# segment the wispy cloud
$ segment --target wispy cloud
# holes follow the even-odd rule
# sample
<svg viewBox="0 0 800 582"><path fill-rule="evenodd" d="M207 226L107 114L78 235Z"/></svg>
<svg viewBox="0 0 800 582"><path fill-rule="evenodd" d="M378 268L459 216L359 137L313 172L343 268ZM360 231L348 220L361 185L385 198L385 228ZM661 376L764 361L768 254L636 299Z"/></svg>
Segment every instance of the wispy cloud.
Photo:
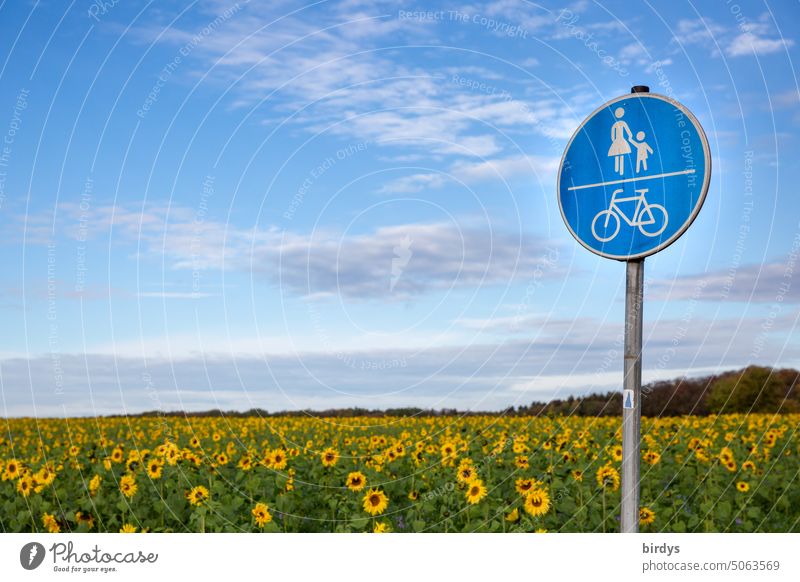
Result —
<svg viewBox="0 0 800 582"><path fill-rule="evenodd" d="M679 20L673 34L673 41L681 45L688 45L699 44L710 48L715 46L719 38L727 32L726 28L707 18L700 18L696 19L685 19Z"/></svg>
<svg viewBox="0 0 800 582"><path fill-rule="evenodd" d="M794 40L782 38L769 38L765 36L760 36L753 32L747 32L736 36L726 48L726 53L732 57L754 55L766 55L780 51L784 51L795 44Z"/></svg>
<svg viewBox="0 0 800 582"><path fill-rule="evenodd" d="M140 292L136 295L141 298L170 299L178 299L182 300L189 299L198 299L212 297L215 295L205 292L176 292L154 291L152 292Z"/></svg>
<svg viewBox="0 0 800 582"><path fill-rule="evenodd" d="M380 188L380 192L387 193L411 193L443 186L449 182L459 184L472 184L488 181L494 181L501 184L519 175L535 176L544 181L550 180L554 176L560 161L557 157L517 155L503 158L480 161L458 161L445 170L438 172L417 173L390 181Z"/></svg>
<svg viewBox="0 0 800 582"><path fill-rule="evenodd" d="M800 287L796 273L798 257L796 253L783 260L759 264L749 264L734 268L693 275L682 276L672 280L658 280L648 285L647 294L650 299L669 301L690 300L719 302L724 301L733 301L751 303L773 302L790 303L800 302Z"/></svg>
<svg viewBox="0 0 800 582"><path fill-rule="evenodd" d="M197 410L213 408L244 410L255 406L275 410L358 406L370 408L397 406L449 407L499 410L511 405L618 387L622 374L622 356L618 341L620 326L585 318L571 320L557 319L532 327L526 339L491 341L419 350L411 347L273 354L198 353L190 356L142 357L120 354L62 354L58 361L59 384L55 385L54 363L49 355L0 359L4 407L2 415L89 415L153 410ZM782 362L797 362L800 352L795 342L787 342L784 335L794 327L794 316L781 315L763 338L762 347L755 356L753 330L760 322L754 319L731 319L661 320L649 326L643 338L648 380L740 367L749 363L775 364L779 354Z"/></svg>
<svg viewBox="0 0 800 582"><path fill-rule="evenodd" d="M759 19L753 21L743 20L735 28L721 25L708 18L690 19L679 20L673 40L680 45L698 45L706 47L710 51L712 56L719 56L722 52L729 57L762 56L785 50L794 45L794 39L776 37L776 32L763 14Z"/></svg>
<svg viewBox="0 0 800 582"><path fill-rule="evenodd" d="M355 299L375 299L394 300L437 290L509 285L530 274L536 267L538 260L547 253L548 241L535 237L525 237L485 228L461 227L445 223L429 224L408 224L380 227L368 234L344 237L332 232L315 232L308 236L284 235L274 247L260 246L252 258L252 268L278 280L282 288L300 295L335 295ZM399 278L391 285L395 248L407 243L414 250ZM262 267L275 264L274 269Z"/></svg>
<svg viewBox="0 0 800 582"><path fill-rule="evenodd" d="M576 121L565 104L551 97L531 100L529 95L516 95L511 99L453 82L452 63L433 60L424 65L410 55L419 55L419 49L407 48L408 59L385 47L435 41L435 23L398 17L397 3L352 9L320 6L313 19L303 18L303 13L281 13L282 9L251 3L197 46L190 56L203 68L213 67L215 82L229 83L234 104L250 108L267 99L275 111L289 114L282 122L300 126L310 133L328 132L359 140L368 140L386 148L406 147L451 156L493 156L506 148L499 131L515 133L530 131L566 139ZM553 17L540 9L530 11L501 0L482 7L462 7L468 13L511 18L533 29L552 23ZM183 23L165 29L151 24L135 31L141 40L180 47L196 35L195 28ZM498 89L514 93L507 79L496 72L488 74L482 68L466 66L459 74L483 82L494 82ZM264 122L274 125L274 117Z"/></svg>
<svg viewBox="0 0 800 582"><path fill-rule="evenodd" d="M274 228L242 228L208 219L199 222L188 208L151 204L138 212L122 206L93 208L90 212L86 237L108 236L116 243L136 244L143 259L164 261L170 269L195 271L224 269L257 274L289 294L303 296L341 296L352 300L375 299L394 301L437 290L502 285L509 285L532 272L540 259L556 244L543 238L467 223L408 223L377 227L365 234L347 235L331 229L319 229L307 234ZM404 267L403 276L392 283L392 265L396 257L395 249L405 243L414 247L413 255ZM177 298L183 294L169 291L139 294L144 297ZM80 209L65 204L61 211L68 217ZM470 169L476 179L489 170L480 168ZM547 273L553 277L557 271L551 268Z"/></svg>

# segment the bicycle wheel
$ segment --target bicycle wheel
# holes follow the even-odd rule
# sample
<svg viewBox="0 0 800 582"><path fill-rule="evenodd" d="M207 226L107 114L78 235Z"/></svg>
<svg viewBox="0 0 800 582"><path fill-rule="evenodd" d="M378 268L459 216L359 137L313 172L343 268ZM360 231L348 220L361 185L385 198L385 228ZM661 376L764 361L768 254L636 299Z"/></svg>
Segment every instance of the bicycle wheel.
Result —
<svg viewBox="0 0 800 582"><path fill-rule="evenodd" d="M642 210L642 214L648 209L653 219L653 222L645 225L641 224L639 226L639 230L645 235L649 237L654 237L659 235L666 229L668 221L668 215L666 210L663 206L656 204L648 204L646 208ZM645 227L658 229L654 231L649 231Z"/></svg>
<svg viewBox="0 0 800 582"><path fill-rule="evenodd" d="M618 234L620 227L620 220L616 213L609 209L598 213L593 220L591 228L593 236L600 242L606 242L612 239ZM599 225L598 220L602 217L603 219ZM598 225L600 231L598 234Z"/></svg>

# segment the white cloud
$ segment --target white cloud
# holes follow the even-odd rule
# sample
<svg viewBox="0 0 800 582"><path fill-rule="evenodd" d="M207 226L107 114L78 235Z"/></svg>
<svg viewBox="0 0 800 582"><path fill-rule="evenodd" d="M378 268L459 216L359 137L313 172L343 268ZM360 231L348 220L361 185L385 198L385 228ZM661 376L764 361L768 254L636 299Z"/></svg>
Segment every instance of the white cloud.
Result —
<svg viewBox="0 0 800 582"><path fill-rule="evenodd" d="M6 358L1 360L3 415L85 415L164 410L200 410L214 408L241 410L258 407L272 411L308 408L413 406L486 410L501 410L509 406L618 387L622 376L622 353L615 341L620 326L593 319L556 320L522 340L463 344L443 347L369 347L361 350L233 355L202 352L183 357L146 357L128 354L62 354L58 362L62 386L55 390L51 355ZM650 380L739 368L750 363L796 365L800 352L795 342L787 342L778 329L791 331L796 324L793 314L782 314L767 335L759 357L752 357L753 328L761 323L751 319L699 319L695 321L663 320L648 326L644 338L645 378ZM148 373L151 382L143 386L143 373Z"/></svg>
<svg viewBox="0 0 800 582"><path fill-rule="evenodd" d="M413 223L378 227L366 234L346 235L334 230L320 229L310 233L298 233L271 227L263 229L241 228L206 218L198 222L193 212L184 207L151 205L138 212L121 206L92 208L88 214L86 235L89 239L112 233L114 243L136 243L142 254L141 259L162 261L171 269L197 271L224 269L255 274L270 281L286 293L303 296L339 296L351 299L378 299L392 302L436 290L511 284L518 277L535 268L537 260L549 248L547 240L494 229L490 224L432 223L425 224ZM398 245L405 240L410 240L411 256L396 284L389 288ZM490 177L491 167L479 166L463 168L472 180ZM76 224L73 214L81 210L74 205L62 205L68 224ZM177 296L172 291L141 296L168 298Z"/></svg>
<svg viewBox="0 0 800 582"><path fill-rule="evenodd" d="M678 21L677 27L673 34L673 41L681 45L701 44L707 46L714 46L718 41L719 37L723 36L728 30L724 27L717 24L709 19L697 18L699 19L683 19Z"/></svg>
<svg viewBox="0 0 800 582"><path fill-rule="evenodd" d="M508 146L499 131L519 134L530 131L564 140L577 122L563 104L550 98L531 101L517 97L511 99L453 82L453 74L480 83L491 83L498 92L514 92L504 71L468 64L455 73L451 65L405 58L402 51L384 51L386 44L423 44L435 39L435 28L411 19L399 19L389 5L344 10L331 6L317 9L313 20L304 13L283 15L278 10L250 3L192 50L191 60L211 70L206 81L230 85L233 103L241 107L252 107L269 98L272 113L286 113L288 122L312 133L327 132L376 143L380 148L404 148L450 156L494 156ZM472 10L497 18L507 17L532 29L552 21L552 17L540 9L521 10L518 3L500 2ZM136 32L143 40L181 47L197 33L193 28L170 27L165 30L151 25Z"/></svg>
<svg viewBox="0 0 800 582"><path fill-rule="evenodd" d="M638 61L642 59L647 59L647 51L643 45L639 42L634 42L623 47L619 52L619 60L624 63L627 64L634 61Z"/></svg>
<svg viewBox="0 0 800 582"><path fill-rule="evenodd" d="M651 62L645 69L645 73L651 74L659 68L671 65L673 64L673 61L670 57Z"/></svg>
<svg viewBox="0 0 800 582"><path fill-rule="evenodd" d="M800 104L800 92L795 88L775 94L770 95L771 106L781 108L793 108L797 109Z"/></svg>
<svg viewBox="0 0 800 582"><path fill-rule="evenodd" d="M520 175L525 175L549 180L557 171L561 159L556 157L518 155L505 158L480 161L458 161L442 172L433 172L419 173L407 176L388 182L379 191L385 193L411 193L441 187L449 182L456 183L472 184L484 181L492 181L501 183Z"/></svg>
<svg viewBox="0 0 800 582"><path fill-rule="evenodd" d="M794 45L793 39L774 39L759 36L752 32L745 32L735 37L728 46L726 50L727 54L733 57L739 56L758 55L765 55L780 51L783 51Z"/></svg>
<svg viewBox="0 0 800 582"><path fill-rule="evenodd" d="M684 276L671 280L663 280L655 281L648 286L647 293L648 298L666 301L693 300L698 301L734 301L750 303L776 302L793 303L800 302L800 286L797 286L794 266L798 256L788 255L785 260L769 262L762 264L750 264L726 270L717 270L701 274Z"/></svg>
<svg viewBox="0 0 800 582"><path fill-rule="evenodd" d="M136 295L141 298L170 299L178 299L182 300L189 299L198 299L212 297L216 295L204 292L177 292L155 291L153 292L140 292Z"/></svg>
<svg viewBox="0 0 800 582"><path fill-rule="evenodd" d="M342 237L337 233L318 231L309 235L285 235L268 245L260 245L248 263L252 269L280 282L281 287L294 294L307 295L325 293L352 299L377 299L393 301L436 290L509 285L532 271L547 248L547 241L484 228L443 223L433 224L408 224L380 227L368 234ZM398 246L408 240L410 256L394 286L390 286Z"/></svg>
<svg viewBox="0 0 800 582"><path fill-rule="evenodd" d="M700 45L709 48L712 56L719 56L721 51L731 57L755 55L765 55L784 50L794 45L795 40L784 38L771 38L772 27L766 21L756 22L746 21L740 24L736 30L722 26L709 19L684 19L679 21L672 40L680 45Z"/></svg>

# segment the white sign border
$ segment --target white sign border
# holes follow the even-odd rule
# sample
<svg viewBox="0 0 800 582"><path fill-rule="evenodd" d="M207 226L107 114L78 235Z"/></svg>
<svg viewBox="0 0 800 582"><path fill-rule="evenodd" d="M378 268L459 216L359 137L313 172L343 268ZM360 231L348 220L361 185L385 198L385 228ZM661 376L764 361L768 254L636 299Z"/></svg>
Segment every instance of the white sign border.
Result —
<svg viewBox="0 0 800 582"><path fill-rule="evenodd" d="M705 201L710 184L712 165L709 145L705 132L697 119L688 108L672 98L663 95L647 92L649 93L632 93L620 96L605 103L589 114L573 133L562 155L558 170L557 181L557 195L560 214L571 235L585 248L591 252L602 257L622 261L638 260L659 252L675 242L693 223L700 211ZM615 103L634 98L648 98L659 99L668 103L679 109L690 121L697 131L702 144L706 162L703 182L699 199L689 217L673 236L658 246L645 252L634 255L615 255L599 251L586 244L573 230L564 213L561 197L561 178L564 162L574 140L588 121L595 117L598 113Z"/></svg>

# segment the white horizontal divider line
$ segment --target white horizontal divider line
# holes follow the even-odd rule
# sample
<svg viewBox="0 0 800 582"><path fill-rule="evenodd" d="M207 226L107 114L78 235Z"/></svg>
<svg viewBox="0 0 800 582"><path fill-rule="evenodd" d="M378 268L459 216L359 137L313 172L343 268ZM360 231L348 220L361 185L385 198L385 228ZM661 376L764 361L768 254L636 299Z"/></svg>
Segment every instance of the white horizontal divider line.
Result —
<svg viewBox="0 0 800 582"><path fill-rule="evenodd" d="M695 173L694 169L658 174L654 175L630 178L584 185L568 187L568 191L585 189L595 187L612 185L660 178Z"/></svg>

